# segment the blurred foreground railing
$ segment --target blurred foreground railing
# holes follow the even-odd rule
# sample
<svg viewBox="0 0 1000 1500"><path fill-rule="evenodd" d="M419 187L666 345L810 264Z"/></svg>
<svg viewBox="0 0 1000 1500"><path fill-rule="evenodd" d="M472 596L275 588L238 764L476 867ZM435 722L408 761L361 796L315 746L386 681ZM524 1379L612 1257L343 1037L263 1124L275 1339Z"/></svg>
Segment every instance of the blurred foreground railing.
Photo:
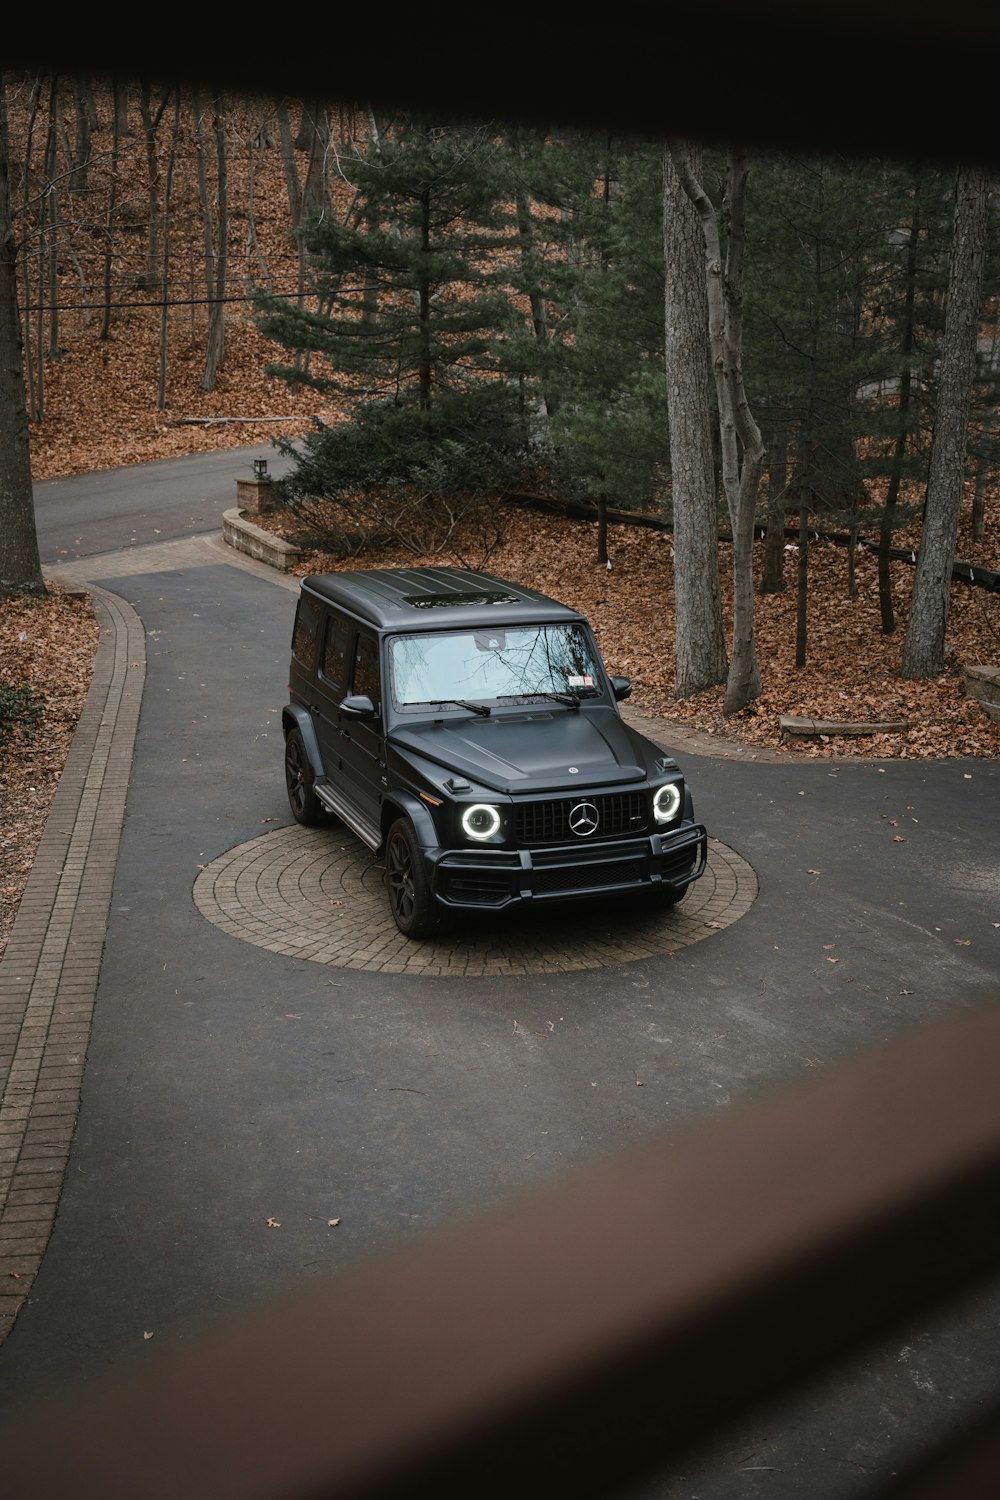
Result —
<svg viewBox="0 0 1000 1500"><path fill-rule="evenodd" d="M486 1214L287 1299L255 1309L224 1331L20 1414L0 1429L0 1491L11 1500L304 1500L308 1497L474 1500L546 1493L578 1497L618 1494L718 1428L749 1403L783 1389L919 1310L948 1299L1000 1264L1000 1010L968 1011L849 1062L803 1086L727 1113L680 1137L651 1139ZM907 1497L1000 1495L1000 1422L882 1494Z"/></svg>

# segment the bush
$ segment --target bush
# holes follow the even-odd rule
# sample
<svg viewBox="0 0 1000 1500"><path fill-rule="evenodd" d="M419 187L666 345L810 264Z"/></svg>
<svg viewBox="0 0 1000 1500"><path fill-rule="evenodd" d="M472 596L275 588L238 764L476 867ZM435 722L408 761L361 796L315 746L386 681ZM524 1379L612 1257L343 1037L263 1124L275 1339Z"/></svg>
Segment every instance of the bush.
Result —
<svg viewBox="0 0 1000 1500"><path fill-rule="evenodd" d="M319 427L305 438L301 453L290 449L296 467L275 484L278 498L304 524L312 545L336 554L350 556L380 545L399 545L415 556L455 555L464 565L481 568L500 540L500 504L524 477L525 465L518 414L506 401L502 387L439 397L431 413L391 404L372 404L357 419L334 427Z"/></svg>
<svg viewBox="0 0 1000 1500"><path fill-rule="evenodd" d="M44 693L35 694L27 682L18 687L0 681L0 744L5 743L16 726L24 738L34 738L45 703Z"/></svg>

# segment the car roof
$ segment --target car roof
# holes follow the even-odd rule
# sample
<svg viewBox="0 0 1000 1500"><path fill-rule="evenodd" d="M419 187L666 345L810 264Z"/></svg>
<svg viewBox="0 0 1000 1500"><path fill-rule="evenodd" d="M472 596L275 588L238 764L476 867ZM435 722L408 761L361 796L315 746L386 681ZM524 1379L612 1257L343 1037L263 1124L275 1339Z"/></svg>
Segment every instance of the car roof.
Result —
<svg viewBox="0 0 1000 1500"><path fill-rule="evenodd" d="M343 608L383 630L451 628L484 624L491 620L511 624L521 622L580 621L581 614L539 592L481 572L453 567L419 567L395 569L348 570L304 577L301 588Z"/></svg>

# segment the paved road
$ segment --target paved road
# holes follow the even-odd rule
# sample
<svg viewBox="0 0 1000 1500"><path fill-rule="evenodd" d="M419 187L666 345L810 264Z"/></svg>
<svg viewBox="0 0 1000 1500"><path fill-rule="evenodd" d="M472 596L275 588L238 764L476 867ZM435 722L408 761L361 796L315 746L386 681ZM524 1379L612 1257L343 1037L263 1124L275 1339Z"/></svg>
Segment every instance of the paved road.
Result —
<svg viewBox="0 0 1000 1500"><path fill-rule="evenodd" d="M42 563L57 564L114 550L219 530L222 511L236 504L236 480L251 477L254 458L265 457L270 475L277 477L286 472L290 463L265 443L256 447L224 450L168 461L78 475L42 482L34 486L37 530Z"/></svg>
<svg viewBox="0 0 1000 1500"><path fill-rule="evenodd" d="M292 606L289 581L227 553L216 535L108 552L115 525L152 515L171 494L179 531L193 519L210 534L232 498L221 455L129 471L116 485L118 522L100 517L101 476L88 487L86 545L105 554L73 569L136 610L145 632L147 674L77 1127L56 1224L37 1279L0 1356L2 1410L170 1343L250 1298L323 1274L655 1127L681 1125L955 1007L995 999L1000 991L1000 895L996 848L998 763L747 762L678 751L708 829L755 870L760 894L742 919L680 952L586 970L444 979L324 966L243 941L205 920L191 896L201 869L230 850L290 825L280 771L280 726ZM745 1425L643 1497L842 1497L887 1474L907 1450L1000 1390L999 1288L988 1289L953 1316L907 1329L847 1375ZM65 558L82 528L51 522L45 555ZM208 470L221 491L213 517L204 501Z"/></svg>

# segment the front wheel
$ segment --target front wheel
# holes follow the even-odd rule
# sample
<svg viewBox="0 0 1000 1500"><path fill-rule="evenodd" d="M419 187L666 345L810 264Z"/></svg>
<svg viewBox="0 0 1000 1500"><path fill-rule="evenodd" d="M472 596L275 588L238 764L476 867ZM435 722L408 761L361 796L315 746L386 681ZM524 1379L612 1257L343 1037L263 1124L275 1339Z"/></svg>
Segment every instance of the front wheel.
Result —
<svg viewBox="0 0 1000 1500"><path fill-rule="evenodd" d="M441 926L441 917L434 901L412 825L403 817L391 825L386 841L385 870L390 907L397 927L404 936L412 938L425 937Z"/></svg>
<svg viewBox="0 0 1000 1500"><path fill-rule="evenodd" d="M287 736L285 748L285 772L286 786L291 811L297 822L305 826L314 826L320 823L323 817L323 808L313 789L313 774L300 732L293 728Z"/></svg>

